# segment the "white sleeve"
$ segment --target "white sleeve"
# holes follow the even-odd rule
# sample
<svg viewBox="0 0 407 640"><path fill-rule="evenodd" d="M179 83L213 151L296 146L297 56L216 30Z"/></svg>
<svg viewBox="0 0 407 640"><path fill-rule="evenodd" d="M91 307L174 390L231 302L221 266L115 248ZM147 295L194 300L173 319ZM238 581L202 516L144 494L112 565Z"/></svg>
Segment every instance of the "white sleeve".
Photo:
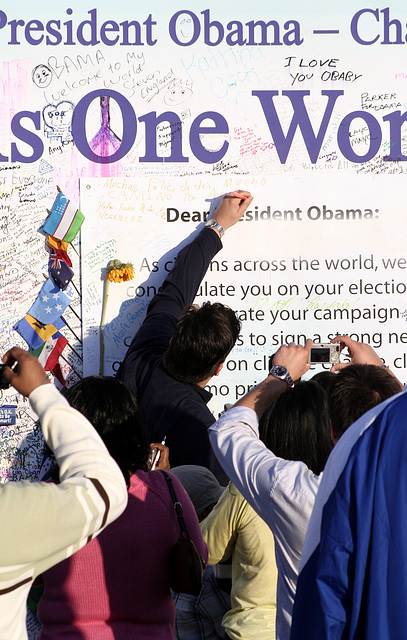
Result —
<svg viewBox="0 0 407 640"><path fill-rule="evenodd" d="M311 512L319 480L305 464L299 461L284 460L275 456L258 438L258 417L252 409L239 405L227 411L209 429L210 440L216 456L228 476L253 508L263 518L278 537L291 535L290 529L295 529L296 525L304 529L304 535L309 516Z"/></svg>
<svg viewBox="0 0 407 640"><path fill-rule="evenodd" d="M0 549L0 582L14 588L19 581L29 579L67 557L86 544L89 538L119 516L127 505L127 491L123 475L94 428L84 416L70 406L63 396L51 385L43 385L32 392L29 397L32 407L39 417L45 440L53 451L60 468L60 484L37 482L10 482L0 487L0 537L3 543Z"/></svg>

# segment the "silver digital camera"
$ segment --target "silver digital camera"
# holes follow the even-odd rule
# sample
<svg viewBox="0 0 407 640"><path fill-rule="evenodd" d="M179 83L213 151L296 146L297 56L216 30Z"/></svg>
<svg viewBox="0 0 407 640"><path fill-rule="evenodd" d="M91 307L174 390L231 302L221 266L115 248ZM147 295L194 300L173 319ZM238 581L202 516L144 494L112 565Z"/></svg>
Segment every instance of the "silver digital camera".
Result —
<svg viewBox="0 0 407 640"><path fill-rule="evenodd" d="M312 364L324 364L322 363L334 364L339 363L340 359L340 343L329 343L327 344L314 344L311 350L308 362Z"/></svg>

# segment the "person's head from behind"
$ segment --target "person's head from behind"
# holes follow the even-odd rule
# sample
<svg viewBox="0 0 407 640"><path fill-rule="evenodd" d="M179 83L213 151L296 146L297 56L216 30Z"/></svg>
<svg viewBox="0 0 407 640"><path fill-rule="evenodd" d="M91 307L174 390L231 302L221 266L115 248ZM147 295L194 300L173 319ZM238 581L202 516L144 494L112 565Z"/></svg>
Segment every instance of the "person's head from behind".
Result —
<svg viewBox="0 0 407 640"><path fill-rule="evenodd" d="M179 321L172 339L163 359L165 369L170 376L182 382L193 384L202 382L219 373L223 363L235 344L241 329L241 323L232 309L220 303L205 302L202 306L192 305L186 309Z"/></svg>
<svg viewBox="0 0 407 640"><path fill-rule="evenodd" d="M199 522L206 518L217 503L224 490L220 485L218 481L211 471L204 467L196 465L182 465L177 467L173 467L171 471L180 481L194 506Z"/></svg>
<svg viewBox="0 0 407 640"><path fill-rule="evenodd" d="M82 379L66 391L64 394L70 405L84 415L92 424L104 442L110 454L118 464L128 484L131 473L139 469L147 471L148 467L147 461L150 453L150 448L141 421L138 407L135 398L127 387L117 379L112 377L90 376Z"/></svg>
<svg viewBox="0 0 407 640"><path fill-rule="evenodd" d="M327 391L328 388L331 381L336 375L336 374L330 371L326 370L322 371L320 371L312 376L311 380L312 380L316 382Z"/></svg>
<svg viewBox="0 0 407 640"><path fill-rule="evenodd" d="M327 388L332 427L332 436L335 443L350 425L369 410L402 390L399 381L385 369L374 365L362 364L351 364L332 376Z"/></svg>
<svg viewBox="0 0 407 640"><path fill-rule="evenodd" d="M316 475L322 472L332 447L328 403L326 392L316 381L301 381L281 395L265 412L260 420L260 437L266 446L277 456L287 460L295 460L304 462Z"/></svg>

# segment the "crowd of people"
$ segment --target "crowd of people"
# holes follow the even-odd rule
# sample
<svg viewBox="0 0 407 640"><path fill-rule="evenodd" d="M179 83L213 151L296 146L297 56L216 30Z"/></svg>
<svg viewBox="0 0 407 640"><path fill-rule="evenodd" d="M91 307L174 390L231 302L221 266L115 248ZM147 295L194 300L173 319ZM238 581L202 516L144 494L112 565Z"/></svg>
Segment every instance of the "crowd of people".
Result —
<svg viewBox="0 0 407 640"><path fill-rule="evenodd" d="M370 346L340 334L331 341L349 352L349 362L333 364L332 370L305 380L312 343L282 345L274 354L267 377L216 419L207 406L211 396L206 387L213 376L218 376L242 329L235 312L220 302L193 305L195 296L226 230L238 222L252 201L251 193L240 191L225 195L204 228L180 251L172 269L148 307L146 318L133 340L115 378L96 376L84 378L62 394L57 391L34 356L15 346L3 356L3 378L31 402L54 461L52 479L45 482L9 482L1 487L0 640L26 640L26 600L32 586L43 585L37 614L41 624L39 640L275 640L329 640L366 638L403 639L406 627L407 572L404 563L405 498L407 399L401 384ZM197 594L172 591L173 551L180 538L180 527L186 529L203 563L202 587ZM152 449L161 453L155 470L151 457Z"/></svg>

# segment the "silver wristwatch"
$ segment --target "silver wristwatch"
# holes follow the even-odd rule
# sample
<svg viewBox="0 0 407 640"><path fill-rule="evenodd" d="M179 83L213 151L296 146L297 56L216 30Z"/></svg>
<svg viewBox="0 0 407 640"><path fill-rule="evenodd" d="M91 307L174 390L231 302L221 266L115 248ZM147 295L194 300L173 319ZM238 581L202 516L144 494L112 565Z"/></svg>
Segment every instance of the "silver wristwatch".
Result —
<svg viewBox="0 0 407 640"><path fill-rule="evenodd" d="M214 228L218 231L221 238L224 236L225 232L225 231L221 225L215 220L211 219L212 220L207 221L205 225L205 227L210 227Z"/></svg>
<svg viewBox="0 0 407 640"><path fill-rule="evenodd" d="M270 368L269 374L278 379L284 380L287 384L288 388L289 387L293 386L293 381L286 367L285 367L281 365L275 365Z"/></svg>

